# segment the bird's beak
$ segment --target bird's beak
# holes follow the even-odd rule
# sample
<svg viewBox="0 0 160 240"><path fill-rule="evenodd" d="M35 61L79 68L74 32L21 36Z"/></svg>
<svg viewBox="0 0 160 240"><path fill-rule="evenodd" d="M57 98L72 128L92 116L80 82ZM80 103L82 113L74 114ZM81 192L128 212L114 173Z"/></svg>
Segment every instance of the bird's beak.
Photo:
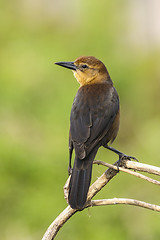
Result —
<svg viewBox="0 0 160 240"><path fill-rule="evenodd" d="M76 64L75 66L74 62L56 62L55 64L69 69L74 70L76 71L77 69Z"/></svg>

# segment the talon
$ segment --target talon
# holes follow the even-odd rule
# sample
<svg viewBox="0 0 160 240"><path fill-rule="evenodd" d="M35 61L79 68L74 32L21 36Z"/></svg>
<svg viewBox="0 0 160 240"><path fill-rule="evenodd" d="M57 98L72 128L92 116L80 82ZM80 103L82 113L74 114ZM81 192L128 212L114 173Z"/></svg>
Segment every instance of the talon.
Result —
<svg viewBox="0 0 160 240"><path fill-rule="evenodd" d="M121 153L120 155L119 153L119 160L115 163L117 163L117 170L119 173L119 168L122 160L123 161L124 160L125 161L126 160L130 160L131 162L132 159L136 161L137 161L139 160L134 157L130 156L129 156L125 154Z"/></svg>
<svg viewBox="0 0 160 240"><path fill-rule="evenodd" d="M136 158L131 156L130 156L130 158L138 162L140 161Z"/></svg>
<svg viewBox="0 0 160 240"><path fill-rule="evenodd" d="M132 159L138 162L138 161L139 160L134 157L123 154L120 156L122 160L130 160L131 162L131 158Z"/></svg>

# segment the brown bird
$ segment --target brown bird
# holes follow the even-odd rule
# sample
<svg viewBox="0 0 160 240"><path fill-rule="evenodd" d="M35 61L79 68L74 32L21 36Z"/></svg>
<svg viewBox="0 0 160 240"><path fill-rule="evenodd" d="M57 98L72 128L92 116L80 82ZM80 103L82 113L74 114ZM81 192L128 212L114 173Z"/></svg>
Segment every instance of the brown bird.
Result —
<svg viewBox="0 0 160 240"><path fill-rule="evenodd" d="M105 66L101 61L94 57L90 56L78 57L74 62L60 62L54 63L63 67L71 69L80 85L80 87L76 95L72 106L70 118L69 150L70 154L69 167L69 171L71 174L69 189L68 202L73 209L81 209L84 207L87 197L88 190L91 182L92 164L99 147L103 146L116 153L120 156L118 164L123 157L132 158L109 146L108 143L112 143L118 134L120 116L119 105L119 99L117 91L113 86L113 83ZM73 149L75 149L75 159L73 168L71 172L71 161Z"/></svg>

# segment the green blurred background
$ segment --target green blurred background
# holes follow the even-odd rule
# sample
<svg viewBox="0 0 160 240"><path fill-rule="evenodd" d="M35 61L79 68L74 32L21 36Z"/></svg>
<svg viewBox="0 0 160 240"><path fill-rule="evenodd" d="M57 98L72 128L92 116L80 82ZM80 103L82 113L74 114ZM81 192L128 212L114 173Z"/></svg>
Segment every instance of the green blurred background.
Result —
<svg viewBox="0 0 160 240"><path fill-rule="evenodd" d="M15 1L0 1L0 32L1 36L0 53L0 188L0 234L2 240L37 240L41 238L49 225L67 205L63 195L63 187L67 178L68 158L68 136L70 109L77 90L79 86L72 74L69 70L60 68L52 63L58 61L72 61L83 55L94 55L105 63L120 97L121 103L121 124L119 134L113 146L130 155L136 156L141 162L159 166L160 130L160 21L159 11L160 2L155 0L146 1L122 0L107 1L103 0L46 0L15 0ZM57 239L93 239L112 239L130 239L145 240L160 239L160 217L158 213L134 207L119 205L93 208L78 213L69 220L57 235ZM95 198L127 197L142 200L152 203L159 204L160 194L159 187L124 173L119 173ZM113 153L101 148L96 158L111 163L115 162L117 158ZM101 166L94 166L93 175L93 181L106 169Z"/></svg>

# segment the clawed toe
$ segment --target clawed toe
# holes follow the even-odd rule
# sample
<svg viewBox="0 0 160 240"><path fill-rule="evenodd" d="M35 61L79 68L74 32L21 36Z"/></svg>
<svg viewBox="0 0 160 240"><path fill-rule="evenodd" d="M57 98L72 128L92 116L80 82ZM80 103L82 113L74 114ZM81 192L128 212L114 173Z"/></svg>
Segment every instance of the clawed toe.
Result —
<svg viewBox="0 0 160 240"><path fill-rule="evenodd" d="M120 168L121 161L126 160L131 160L129 161L134 160L138 162L138 159L134 158L136 157L129 156L125 154L121 153L123 154L119 154L119 160L117 162L117 169L119 172L119 166Z"/></svg>
<svg viewBox="0 0 160 240"><path fill-rule="evenodd" d="M136 157L130 156L124 154L121 156L121 160L132 160L132 159L138 162L138 159L134 158Z"/></svg>
<svg viewBox="0 0 160 240"><path fill-rule="evenodd" d="M70 167L68 167L68 171L69 177L72 173L72 168Z"/></svg>

